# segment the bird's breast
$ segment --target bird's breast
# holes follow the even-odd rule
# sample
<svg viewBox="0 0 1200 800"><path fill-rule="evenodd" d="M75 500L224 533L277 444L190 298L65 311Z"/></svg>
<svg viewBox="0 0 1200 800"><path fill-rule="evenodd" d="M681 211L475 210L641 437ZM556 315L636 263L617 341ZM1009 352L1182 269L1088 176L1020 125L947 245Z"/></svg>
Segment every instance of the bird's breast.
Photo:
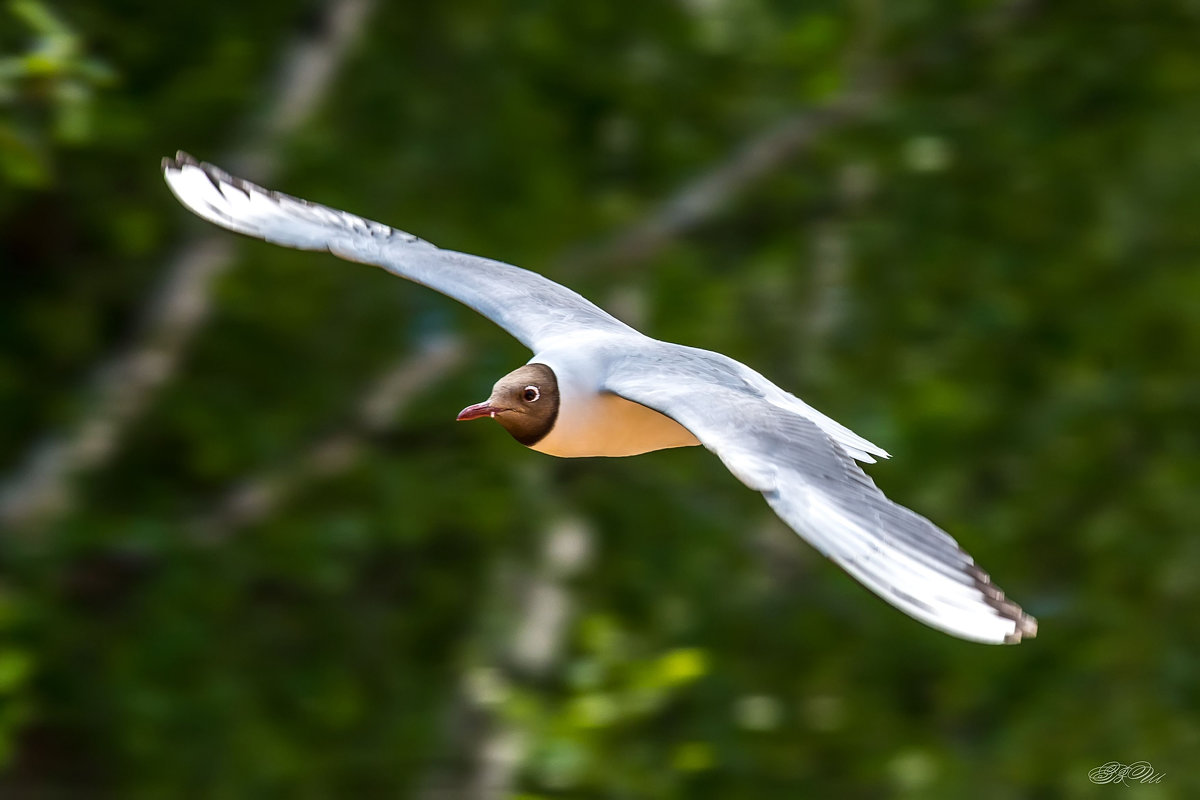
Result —
<svg viewBox="0 0 1200 800"><path fill-rule="evenodd" d="M549 434L532 446L533 450L560 457L614 457L629 456L664 449L701 444L691 432L674 420L654 410L611 393L604 392L595 395L584 402L569 402L565 397L554 426Z"/></svg>

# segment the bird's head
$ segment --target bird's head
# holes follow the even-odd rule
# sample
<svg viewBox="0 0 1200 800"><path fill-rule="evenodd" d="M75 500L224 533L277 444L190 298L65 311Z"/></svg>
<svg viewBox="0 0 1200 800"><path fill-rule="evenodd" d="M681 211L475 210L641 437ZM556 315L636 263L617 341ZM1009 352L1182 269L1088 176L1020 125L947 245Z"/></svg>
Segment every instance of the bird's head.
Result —
<svg viewBox="0 0 1200 800"><path fill-rule="evenodd" d="M457 420L462 421L488 417L494 418L519 442L527 446L533 446L550 432L558 415L560 397L556 376L550 368L543 364L534 363L522 366L500 379L494 386L490 397L484 402L467 407L458 414Z"/></svg>

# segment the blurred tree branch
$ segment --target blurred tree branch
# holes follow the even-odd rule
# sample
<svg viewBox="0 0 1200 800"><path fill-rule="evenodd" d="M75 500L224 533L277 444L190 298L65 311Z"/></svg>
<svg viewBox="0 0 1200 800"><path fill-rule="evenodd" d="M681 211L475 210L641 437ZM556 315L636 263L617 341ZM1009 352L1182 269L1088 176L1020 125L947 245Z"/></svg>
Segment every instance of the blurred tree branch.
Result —
<svg viewBox="0 0 1200 800"><path fill-rule="evenodd" d="M569 266L584 268L597 263L621 264L643 261L653 256L672 240L708 220L756 182L763 179L790 160L798 157L825 135L862 120L878 109L884 95L922 61L926 52L937 48L920 47L901 57L881 64L872 51L878 38L875 4L866 3L861 13L867 19L862 36L850 45L845 64L850 78L848 86L822 106L799 111L758 132L735 147L727 158L709 167L636 222L599 245L568 254L565 260ZM1035 10L1038 0L1009 0L996 4L967 23L966 33L981 42L992 41L1007 32L1011 26Z"/></svg>
<svg viewBox="0 0 1200 800"><path fill-rule="evenodd" d="M426 775L417 795L424 800L444 798L508 798L517 772L525 760L530 744L528 733L495 711L508 699L512 680L536 681L551 674L559 661L576 611L568 582L590 565L596 534L585 521L561 510L551 516L542 532L540 554L536 563L516 568L507 580L495 580L488 607L514 608L507 640L495 642L492 648L483 648L482 659L464 670L450 714L450 746L454 752ZM546 471L541 469L538 479L546 479Z"/></svg>
<svg viewBox="0 0 1200 800"><path fill-rule="evenodd" d="M212 288L217 277L233 263L234 243L226 233L213 231L188 244L166 267L159 287L146 304L141 336L127 349L112 356L97 369L85 413L70 431L53 435L36 445L23 464L0 488L0 523L17 528L34 529L68 512L72 505L71 482L83 472L100 467L114 454L127 427L146 410L155 392L170 379L185 349L207 319ZM278 168L274 151L282 138L302 124L330 90L333 76L364 29L373 7L373 0L328 0L318 32L314 36L302 35L284 53L276 81L268 96L273 98L258 127L228 160L237 168L266 179Z"/></svg>
<svg viewBox="0 0 1200 800"><path fill-rule="evenodd" d="M329 477L350 468L360 458L366 439L389 429L408 404L424 390L449 374L463 361L466 344L457 336L444 336L429 341L416 353L401 358L388 367L371 385L358 404L358 413L349 426L312 444L305 452L280 469L266 471L243 479L206 515L194 521L194 530L199 539L208 543L219 543L246 526L269 517L309 481Z"/></svg>
<svg viewBox="0 0 1200 800"><path fill-rule="evenodd" d="M567 255L567 263L578 268L600 263L626 264L650 259L672 241L717 214L732 200L786 162L800 155L823 135L860 119L875 106L879 98L879 88L874 81L864 80L823 106L791 115L738 145L727 159L713 165L690 181L638 221L600 245Z"/></svg>

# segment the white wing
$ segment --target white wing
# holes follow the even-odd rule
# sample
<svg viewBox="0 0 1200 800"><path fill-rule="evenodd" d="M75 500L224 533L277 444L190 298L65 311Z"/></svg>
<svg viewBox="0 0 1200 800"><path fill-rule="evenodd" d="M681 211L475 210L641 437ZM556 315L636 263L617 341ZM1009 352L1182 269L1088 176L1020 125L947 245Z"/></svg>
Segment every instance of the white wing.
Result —
<svg viewBox="0 0 1200 800"><path fill-rule="evenodd" d="M1003 594L952 537L925 518L889 500L843 449L813 420L773 402L773 386L767 387L739 372L740 364L719 354L657 342L645 352L628 353L614 360L604 385L607 390L665 414L684 425L746 485L763 493L770 506L790 527L876 594L917 620L961 638L990 643L1014 643L1036 634L1037 622Z"/></svg>
<svg viewBox="0 0 1200 800"><path fill-rule="evenodd" d="M164 178L172 191L187 208L208 221L237 232L296 249L326 251L345 259L377 266L399 276L424 285L457 300L486 316L536 353L542 343L558 335L582 328L605 331L635 332L575 292L533 272L493 260L442 249L412 235L351 214L263 188L179 152L174 159L163 159Z"/></svg>

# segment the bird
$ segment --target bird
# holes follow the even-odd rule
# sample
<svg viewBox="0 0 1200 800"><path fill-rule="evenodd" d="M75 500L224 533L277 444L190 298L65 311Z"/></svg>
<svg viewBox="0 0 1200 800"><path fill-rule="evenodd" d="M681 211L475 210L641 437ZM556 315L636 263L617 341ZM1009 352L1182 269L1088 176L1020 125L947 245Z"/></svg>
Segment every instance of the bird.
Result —
<svg viewBox="0 0 1200 800"><path fill-rule="evenodd" d="M534 272L499 261L442 248L400 229L259 186L181 151L161 161L164 179L176 198L199 217L231 231L293 249L328 252L343 259L374 266L437 291L468 306L501 327L533 353L529 361L496 381L489 397L458 412L457 420L494 419L521 445L544 454L566 458L631 456L668 448L701 446L714 453L739 482L762 494L775 514L813 547L878 596L921 623L961 639L992 644L1015 643L1037 635L1037 621L996 587L954 538L926 518L888 499L859 465L890 454L736 360L719 353L655 339L622 322L572 290Z"/></svg>

